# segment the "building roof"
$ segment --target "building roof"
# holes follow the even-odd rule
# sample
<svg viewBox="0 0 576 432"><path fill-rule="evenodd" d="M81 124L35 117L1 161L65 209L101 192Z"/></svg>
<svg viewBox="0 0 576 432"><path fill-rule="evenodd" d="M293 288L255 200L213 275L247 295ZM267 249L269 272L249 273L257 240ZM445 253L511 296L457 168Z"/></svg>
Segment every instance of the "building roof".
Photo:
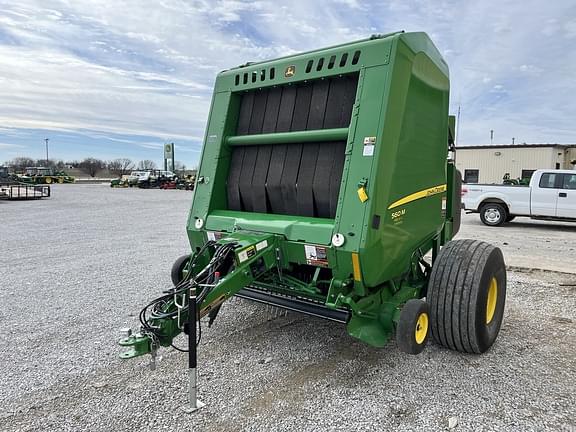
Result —
<svg viewBox="0 0 576 432"><path fill-rule="evenodd" d="M570 148L576 148L576 144L530 144L522 143L524 144L520 144L490 145L474 145L466 146L468 145L463 145L456 147L456 150L475 149L491 149L514 148L547 148L551 147Z"/></svg>

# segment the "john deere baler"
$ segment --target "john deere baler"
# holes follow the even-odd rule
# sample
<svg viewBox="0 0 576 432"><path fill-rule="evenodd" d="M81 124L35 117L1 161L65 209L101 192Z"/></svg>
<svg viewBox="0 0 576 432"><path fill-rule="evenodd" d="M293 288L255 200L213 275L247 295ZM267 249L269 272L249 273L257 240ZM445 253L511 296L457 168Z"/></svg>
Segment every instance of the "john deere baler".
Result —
<svg viewBox="0 0 576 432"><path fill-rule="evenodd" d="M171 271L174 287L141 311L141 331L120 341L131 350L121 354L125 359L154 351L161 346L170 346L176 334L193 331L190 325L208 314L212 323L224 301L235 296L343 323L350 335L378 348L384 346L394 334L400 349L412 354L422 351L430 331L437 343L459 351L481 353L495 341L503 316L507 275L500 250L483 242L467 240L450 241L459 228L460 202L460 176L449 157L454 126L448 115L449 95L448 67L426 34L400 32L264 62L250 63L219 73L216 82L187 231L192 252L178 260ZM432 262L424 257L432 250ZM197 307L194 318L188 313Z"/></svg>

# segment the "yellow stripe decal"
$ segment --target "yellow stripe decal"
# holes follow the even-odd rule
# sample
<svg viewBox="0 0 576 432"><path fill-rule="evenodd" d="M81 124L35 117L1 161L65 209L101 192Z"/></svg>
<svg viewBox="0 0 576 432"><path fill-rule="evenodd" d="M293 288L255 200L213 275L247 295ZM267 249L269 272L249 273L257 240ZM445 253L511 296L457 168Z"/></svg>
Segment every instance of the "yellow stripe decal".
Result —
<svg viewBox="0 0 576 432"><path fill-rule="evenodd" d="M352 253L352 260L353 268L354 280L359 281L361 281L361 276L359 258L358 253Z"/></svg>
<svg viewBox="0 0 576 432"><path fill-rule="evenodd" d="M441 185L435 186L427 189L416 192L398 200L391 204L388 208L389 210L402 205L419 199L428 197L439 194L445 192L447 188L446 183Z"/></svg>

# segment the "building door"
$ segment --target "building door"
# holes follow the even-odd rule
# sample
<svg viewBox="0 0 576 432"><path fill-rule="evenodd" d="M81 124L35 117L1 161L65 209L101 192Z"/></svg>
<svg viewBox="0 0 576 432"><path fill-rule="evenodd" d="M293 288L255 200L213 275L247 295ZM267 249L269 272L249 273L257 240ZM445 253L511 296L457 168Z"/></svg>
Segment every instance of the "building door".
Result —
<svg viewBox="0 0 576 432"><path fill-rule="evenodd" d="M572 218L576 219L576 174L562 174L562 188L558 191L557 210L557 217Z"/></svg>
<svg viewBox="0 0 576 432"><path fill-rule="evenodd" d="M542 174L539 183L532 187L530 200L531 206L531 216L556 216L556 211L558 196L560 191L562 176L558 173L547 172Z"/></svg>

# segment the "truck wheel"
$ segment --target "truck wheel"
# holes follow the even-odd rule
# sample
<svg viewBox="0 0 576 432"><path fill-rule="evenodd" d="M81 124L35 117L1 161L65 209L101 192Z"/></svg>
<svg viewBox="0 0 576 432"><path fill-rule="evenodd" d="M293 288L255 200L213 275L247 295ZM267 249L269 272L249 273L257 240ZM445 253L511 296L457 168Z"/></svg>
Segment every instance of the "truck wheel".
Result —
<svg viewBox="0 0 576 432"><path fill-rule="evenodd" d="M503 224L507 219L508 213L504 206L500 204L496 203L487 203L482 206L480 210L480 218L482 222L486 225L491 226L498 226Z"/></svg>
<svg viewBox="0 0 576 432"><path fill-rule="evenodd" d="M401 310L399 320L396 329L396 339L399 349L404 352L410 354L418 354L422 352L428 339L429 329L429 310L428 305L425 301L417 299L410 299Z"/></svg>
<svg viewBox="0 0 576 432"><path fill-rule="evenodd" d="M428 285L427 299L430 305L431 334L436 343L457 351L471 353L482 353L489 349L497 338L503 318L506 293L506 269L501 249L485 242L465 239L448 242L441 250L434 263Z"/></svg>
<svg viewBox="0 0 576 432"><path fill-rule="evenodd" d="M173 265L171 271L171 279L174 286L178 286L183 279L183 272L185 267L190 259L190 255L183 255L176 260Z"/></svg>

